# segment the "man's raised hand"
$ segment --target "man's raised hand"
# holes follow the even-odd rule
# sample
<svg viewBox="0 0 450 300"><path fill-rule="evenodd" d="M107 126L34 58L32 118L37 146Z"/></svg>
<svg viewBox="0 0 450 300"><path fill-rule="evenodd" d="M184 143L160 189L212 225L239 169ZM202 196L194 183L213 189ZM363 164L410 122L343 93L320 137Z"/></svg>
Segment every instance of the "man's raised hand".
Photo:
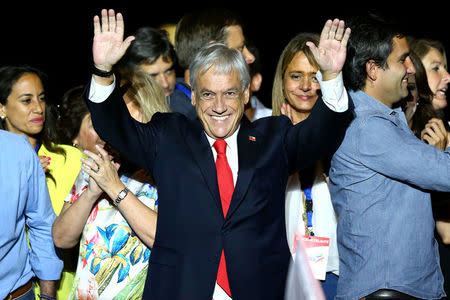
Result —
<svg viewBox="0 0 450 300"><path fill-rule="evenodd" d="M124 23L122 15L119 13L115 14L114 10L110 9L110 10L103 9L101 12L101 19L96 15L93 21L94 28L93 51L93 55L94 65L99 69L105 71L110 71L112 68L120 59L125 53L130 44L134 40L134 36L129 36L124 41Z"/></svg>
<svg viewBox="0 0 450 300"><path fill-rule="evenodd" d="M325 24L321 33L320 40L317 48L313 42L306 42L312 52L320 68L324 80L329 80L335 78L341 71L345 62L346 54L346 46L351 32L350 28L345 29L345 24L343 20L336 19L332 20L328 20Z"/></svg>

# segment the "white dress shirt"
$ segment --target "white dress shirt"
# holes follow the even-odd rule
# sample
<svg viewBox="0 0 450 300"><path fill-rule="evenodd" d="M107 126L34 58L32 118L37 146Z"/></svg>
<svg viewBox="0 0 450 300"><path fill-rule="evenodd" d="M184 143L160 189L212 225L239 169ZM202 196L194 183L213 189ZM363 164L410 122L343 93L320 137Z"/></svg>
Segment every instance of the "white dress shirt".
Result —
<svg viewBox="0 0 450 300"><path fill-rule="evenodd" d="M226 151L227 160L232 172L233 177L234 187L236 184L238 171L239 167L238 160L238 156L237 137L239 130L240 126L229 138L223 139L227 142ZM205 131L205 134L211 147L213 153L214 159L215 162L217 158L217 153L213 145L216 140L208 136Z"/></svg>

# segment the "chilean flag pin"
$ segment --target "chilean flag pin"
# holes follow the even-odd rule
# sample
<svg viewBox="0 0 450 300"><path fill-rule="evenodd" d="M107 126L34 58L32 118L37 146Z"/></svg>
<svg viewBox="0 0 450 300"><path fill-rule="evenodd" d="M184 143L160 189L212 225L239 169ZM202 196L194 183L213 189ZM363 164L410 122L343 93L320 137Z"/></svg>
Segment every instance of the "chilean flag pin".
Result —
<svg viewBox="0 0 450 300"><path fill-rule="evenodd" d="M253 136L249 136L249 140L255 142L256 140L257 139Z"/></svg>

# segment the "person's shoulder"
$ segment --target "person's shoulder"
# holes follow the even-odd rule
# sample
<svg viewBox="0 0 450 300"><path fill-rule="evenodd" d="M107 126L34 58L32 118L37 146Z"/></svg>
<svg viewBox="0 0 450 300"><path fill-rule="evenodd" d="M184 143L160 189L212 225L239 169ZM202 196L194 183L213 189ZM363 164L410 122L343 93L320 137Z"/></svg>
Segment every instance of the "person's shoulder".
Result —
<svg viewBox="0 0 450 300"><path fill-rule="evenodd" d="M252 127L266 135L278 134L289 128L293 126L291 120L287 117L283 115L279 116L269 116L260 118L250 123Z"/></svg>
<svg viewBox="0 0 450 300"><path fill-rule="evenodd" d="M17 134L2 130L0 130L0 143L2 151L2 163L0 163L0 167L10 169L6 172L19 172L19 170L32 170L36 159L38 160L37 156L34 150L31 146L28 140L25 136Z"/></svg>
<svg viewBox="0 0 450 300"><path fill-rule="evenodd" d="M2 145L2 149L15 149L22 148L27 150L27 151L31 149L32 150L28 140L25 136L13 133L8 131L2 130L0 130L0 145Z"/></svg>

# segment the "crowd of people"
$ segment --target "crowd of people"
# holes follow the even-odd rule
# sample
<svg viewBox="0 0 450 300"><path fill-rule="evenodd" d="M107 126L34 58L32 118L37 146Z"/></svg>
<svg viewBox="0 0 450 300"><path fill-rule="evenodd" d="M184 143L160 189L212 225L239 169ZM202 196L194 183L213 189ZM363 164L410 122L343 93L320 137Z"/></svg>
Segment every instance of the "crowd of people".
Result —
<svg viewBox="0 0 450 300"><path fill-rule="evenodd" d="M331 19L315 32L298 32L280 53L272 85L271 108L257 98L262 83L261 60L258 49L246 38L241 17L227 10L202 10L184 15L177 23L173 40L164 29L143 26L130 36L123 36L126 22L120 12L103 9L93 22L92 65L90 82L69 89L58 102L48 98L48 78L43 71L27 65L0 67L0 142L3 153L0 163L0 191L7 201L0 211L0 225L7 229L0 237L0 299L283 299L288 295L286 280L299 250L306 252L305 262L320 287L319 299L443 299L450 290L450 124L446 118L446 93L450 80L445 49L440 41L409 35L392 23L372 15L351 17L347 20Z"/></svg>

